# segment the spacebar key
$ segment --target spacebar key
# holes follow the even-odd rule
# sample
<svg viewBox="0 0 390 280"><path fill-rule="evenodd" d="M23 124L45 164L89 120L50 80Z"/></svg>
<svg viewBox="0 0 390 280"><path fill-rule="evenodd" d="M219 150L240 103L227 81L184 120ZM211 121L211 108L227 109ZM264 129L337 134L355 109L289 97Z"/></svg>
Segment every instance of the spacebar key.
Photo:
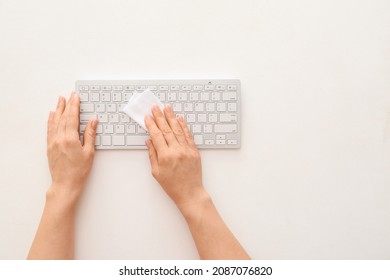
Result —
<svg viewBox="0 0 390 280"><path fill-rule="evenodd" d="M151 138L149 137L151 136L145 135L143 136L127 136L126 139L126 145L129 146L136 146L145 145L145 141Z"/></svg>

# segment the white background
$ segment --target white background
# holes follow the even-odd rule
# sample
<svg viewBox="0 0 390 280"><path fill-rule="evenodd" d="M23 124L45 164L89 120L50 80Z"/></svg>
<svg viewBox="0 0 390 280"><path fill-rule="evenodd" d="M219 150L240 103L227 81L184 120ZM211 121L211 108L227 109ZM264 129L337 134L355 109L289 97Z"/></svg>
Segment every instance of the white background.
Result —
<svg viewBox="0 0 390 280"><path fill-rule="evenodd" d="M116 1L110 0L24 1L0 0L0 108L1 130L0 161L0 259L25 259L35 233L44 204L45 191L51 183L46 156L46 123L49 111L54 109L59 95L69 96L76 79L165 79L236 78L242 81L242 149L228 151L202 150L204 182L222 216L252 257L258 259L390 259L390 180L386 182L390 169L388 155L384 152L390 136L390 2L386 0L298 0L242 0L232 1L214 0ZM78 209L76 257L82 259L194 259L198 256L183 218L151 176L147 152L143 151L97 151L91 175Z"/></svg>

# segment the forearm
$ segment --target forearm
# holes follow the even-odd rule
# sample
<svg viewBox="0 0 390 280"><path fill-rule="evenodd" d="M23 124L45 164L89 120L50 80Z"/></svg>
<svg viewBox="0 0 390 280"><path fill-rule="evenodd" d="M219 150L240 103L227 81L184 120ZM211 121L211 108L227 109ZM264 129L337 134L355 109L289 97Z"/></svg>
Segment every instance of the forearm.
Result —
<svg viewBox="0 0 390 280"><path fill-rule="evenodd" d="M39 226L28 256L28 259L73 259L74 255L74 238L75 216L75 210L78 196L74 194L64 194L53 191L53 186L47 193L45 206Z"/></svg>
<svg viewBox="0 0 390 280"><path fill-rule="evenodd" d="M200 257L202 259L251 259L239 242L234 236L222 219L214 205L209 195L204 191L192 204L188 203L184 206L179 207L186 220L192 235Z"/></svg>

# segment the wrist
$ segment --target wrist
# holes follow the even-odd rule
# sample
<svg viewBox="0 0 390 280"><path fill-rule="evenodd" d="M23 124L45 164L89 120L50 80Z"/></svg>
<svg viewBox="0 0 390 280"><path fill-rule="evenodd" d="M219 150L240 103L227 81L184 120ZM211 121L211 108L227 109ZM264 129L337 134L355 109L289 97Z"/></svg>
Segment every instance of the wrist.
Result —
<svg viewBox="0 0 390 280"><path fill-rule="evenodd" d="M192 195L190 199L184 201L176 204L183 216L187 221L188 222L190 222L194 220L198 220L208 208L213 205L212 201L210 196L203 187L197 190L197 192Z"/></svg>
<svg viewBox="0 0 390 280"><path fill-rule="evenodd" d="M65 184L52 183L52 184L46 193L46 202L47 204L51 204L62 208L73 208L76 206L81 194L81 188L71 187L64 185Z"/></svg>

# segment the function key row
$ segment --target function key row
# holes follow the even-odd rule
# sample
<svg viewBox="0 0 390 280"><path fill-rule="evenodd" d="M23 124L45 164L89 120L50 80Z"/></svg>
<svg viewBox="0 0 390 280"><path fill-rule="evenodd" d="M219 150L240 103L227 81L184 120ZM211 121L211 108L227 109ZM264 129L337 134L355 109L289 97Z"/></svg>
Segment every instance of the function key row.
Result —
<svg viewBox="0 0 390 280"><path fill-rule="evenodd" d="M118 85L101 85L103 86L97 85L79 85L79 92L94 91L142 91L148 89L152 91L169 91L167 90L174 91L180 91L178 90L188 91L195 90L193 91L214 90L220 90L237 91L237 85L212 85L208 84L209 85L159 85L161 86L155 85L124 85L126 86Z"/></svg>

